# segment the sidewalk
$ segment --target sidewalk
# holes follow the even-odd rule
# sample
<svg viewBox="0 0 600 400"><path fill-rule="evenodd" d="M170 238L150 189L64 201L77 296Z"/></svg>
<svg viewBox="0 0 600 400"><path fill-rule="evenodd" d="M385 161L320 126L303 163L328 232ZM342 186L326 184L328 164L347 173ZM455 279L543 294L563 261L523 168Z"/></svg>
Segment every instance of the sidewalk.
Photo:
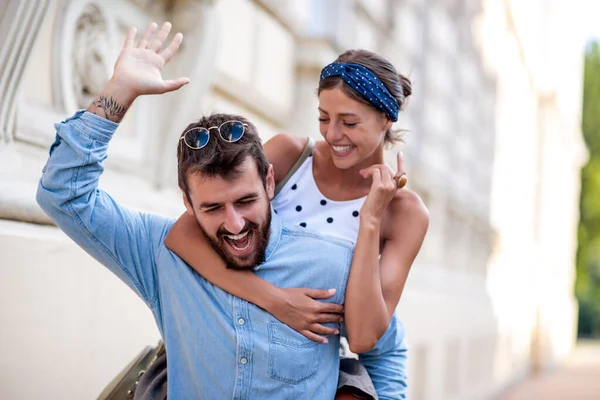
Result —
<svg viewBox="0 0 600 400"><path fill-rule="evenodd" d="M573 354L562 367L554 371L530 378L506 394L501 400L600 400L600 341L583 341L578 344Z"/></svg>

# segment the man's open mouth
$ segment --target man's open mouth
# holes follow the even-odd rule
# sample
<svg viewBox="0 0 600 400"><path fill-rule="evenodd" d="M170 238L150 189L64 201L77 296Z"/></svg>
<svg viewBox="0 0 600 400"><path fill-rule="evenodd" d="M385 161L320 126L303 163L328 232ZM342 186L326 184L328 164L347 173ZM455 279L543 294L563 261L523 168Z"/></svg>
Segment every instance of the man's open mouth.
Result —
<svg viewBox="0 0 600 400"><path fill-rule="evenodd" d="M242 254L246 252L251 248L253 242L254 230L249 230L245 232L237 235L223 235L224 240L234 252L238 254Z"/></svg>

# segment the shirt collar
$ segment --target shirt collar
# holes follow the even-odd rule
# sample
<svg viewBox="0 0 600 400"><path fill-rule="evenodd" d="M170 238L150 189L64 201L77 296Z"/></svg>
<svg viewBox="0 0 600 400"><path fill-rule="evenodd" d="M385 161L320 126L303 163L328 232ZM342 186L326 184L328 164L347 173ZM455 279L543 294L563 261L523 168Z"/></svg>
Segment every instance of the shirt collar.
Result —
<svg viewBox="0 0 600 400"><path fill-rule="evenodd" d="M271 215L271 222L269 239L267 247L265 254L265 261L268 261L275 252L281 238L282 232L282 222L278 215L276 214L271 205L270 209ZM257 269L261 266L257 266L256 269Z"/></svg>

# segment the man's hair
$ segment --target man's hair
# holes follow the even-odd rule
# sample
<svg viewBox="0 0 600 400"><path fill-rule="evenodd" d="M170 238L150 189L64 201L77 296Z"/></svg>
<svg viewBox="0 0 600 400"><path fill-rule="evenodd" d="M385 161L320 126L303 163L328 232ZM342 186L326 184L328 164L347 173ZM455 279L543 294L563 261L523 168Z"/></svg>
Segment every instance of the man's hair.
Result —
<svg viewBox="0 0 600 400"><path fill-rule="evenodd" d="M240 168L249 155L255 161L259 175L265 187L269 164L264 153L261 141L256 128L253 124L243 117L229 114L214 114L200 118L198 122L189 124L180 136L180 140L186 131L193 128L203 128L218 127L225 122L235 120L246 124L244 134L238 141L231 143L222 139L216 129L210 129L210 139L205 147L198 149L190 149L182 140L178 141L177 157L178 161L178 184L191 204L191 199L189 194L188 177L199 172L207 178L218 176L224 179L235 179L241 172Z"/></svg>

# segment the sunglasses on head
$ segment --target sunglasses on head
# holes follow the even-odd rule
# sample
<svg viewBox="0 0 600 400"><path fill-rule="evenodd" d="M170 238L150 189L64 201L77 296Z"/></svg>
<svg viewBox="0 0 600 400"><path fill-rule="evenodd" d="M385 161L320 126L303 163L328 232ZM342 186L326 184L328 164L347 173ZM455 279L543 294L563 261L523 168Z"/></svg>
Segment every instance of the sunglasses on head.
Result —
<svg viewBox="0 0 600 400"><path fill-rule="evenodd" d="M197 150L206 146L210 139L210 131L213 129L217 129L221 138L225 141L231 143L236 142L245 134L245 129L248 125L239 121L233 120L222 123L219 127L215 126L207 128L200 128L196 127L188 130L182 135L181 140L191 149Z"/></svg>

